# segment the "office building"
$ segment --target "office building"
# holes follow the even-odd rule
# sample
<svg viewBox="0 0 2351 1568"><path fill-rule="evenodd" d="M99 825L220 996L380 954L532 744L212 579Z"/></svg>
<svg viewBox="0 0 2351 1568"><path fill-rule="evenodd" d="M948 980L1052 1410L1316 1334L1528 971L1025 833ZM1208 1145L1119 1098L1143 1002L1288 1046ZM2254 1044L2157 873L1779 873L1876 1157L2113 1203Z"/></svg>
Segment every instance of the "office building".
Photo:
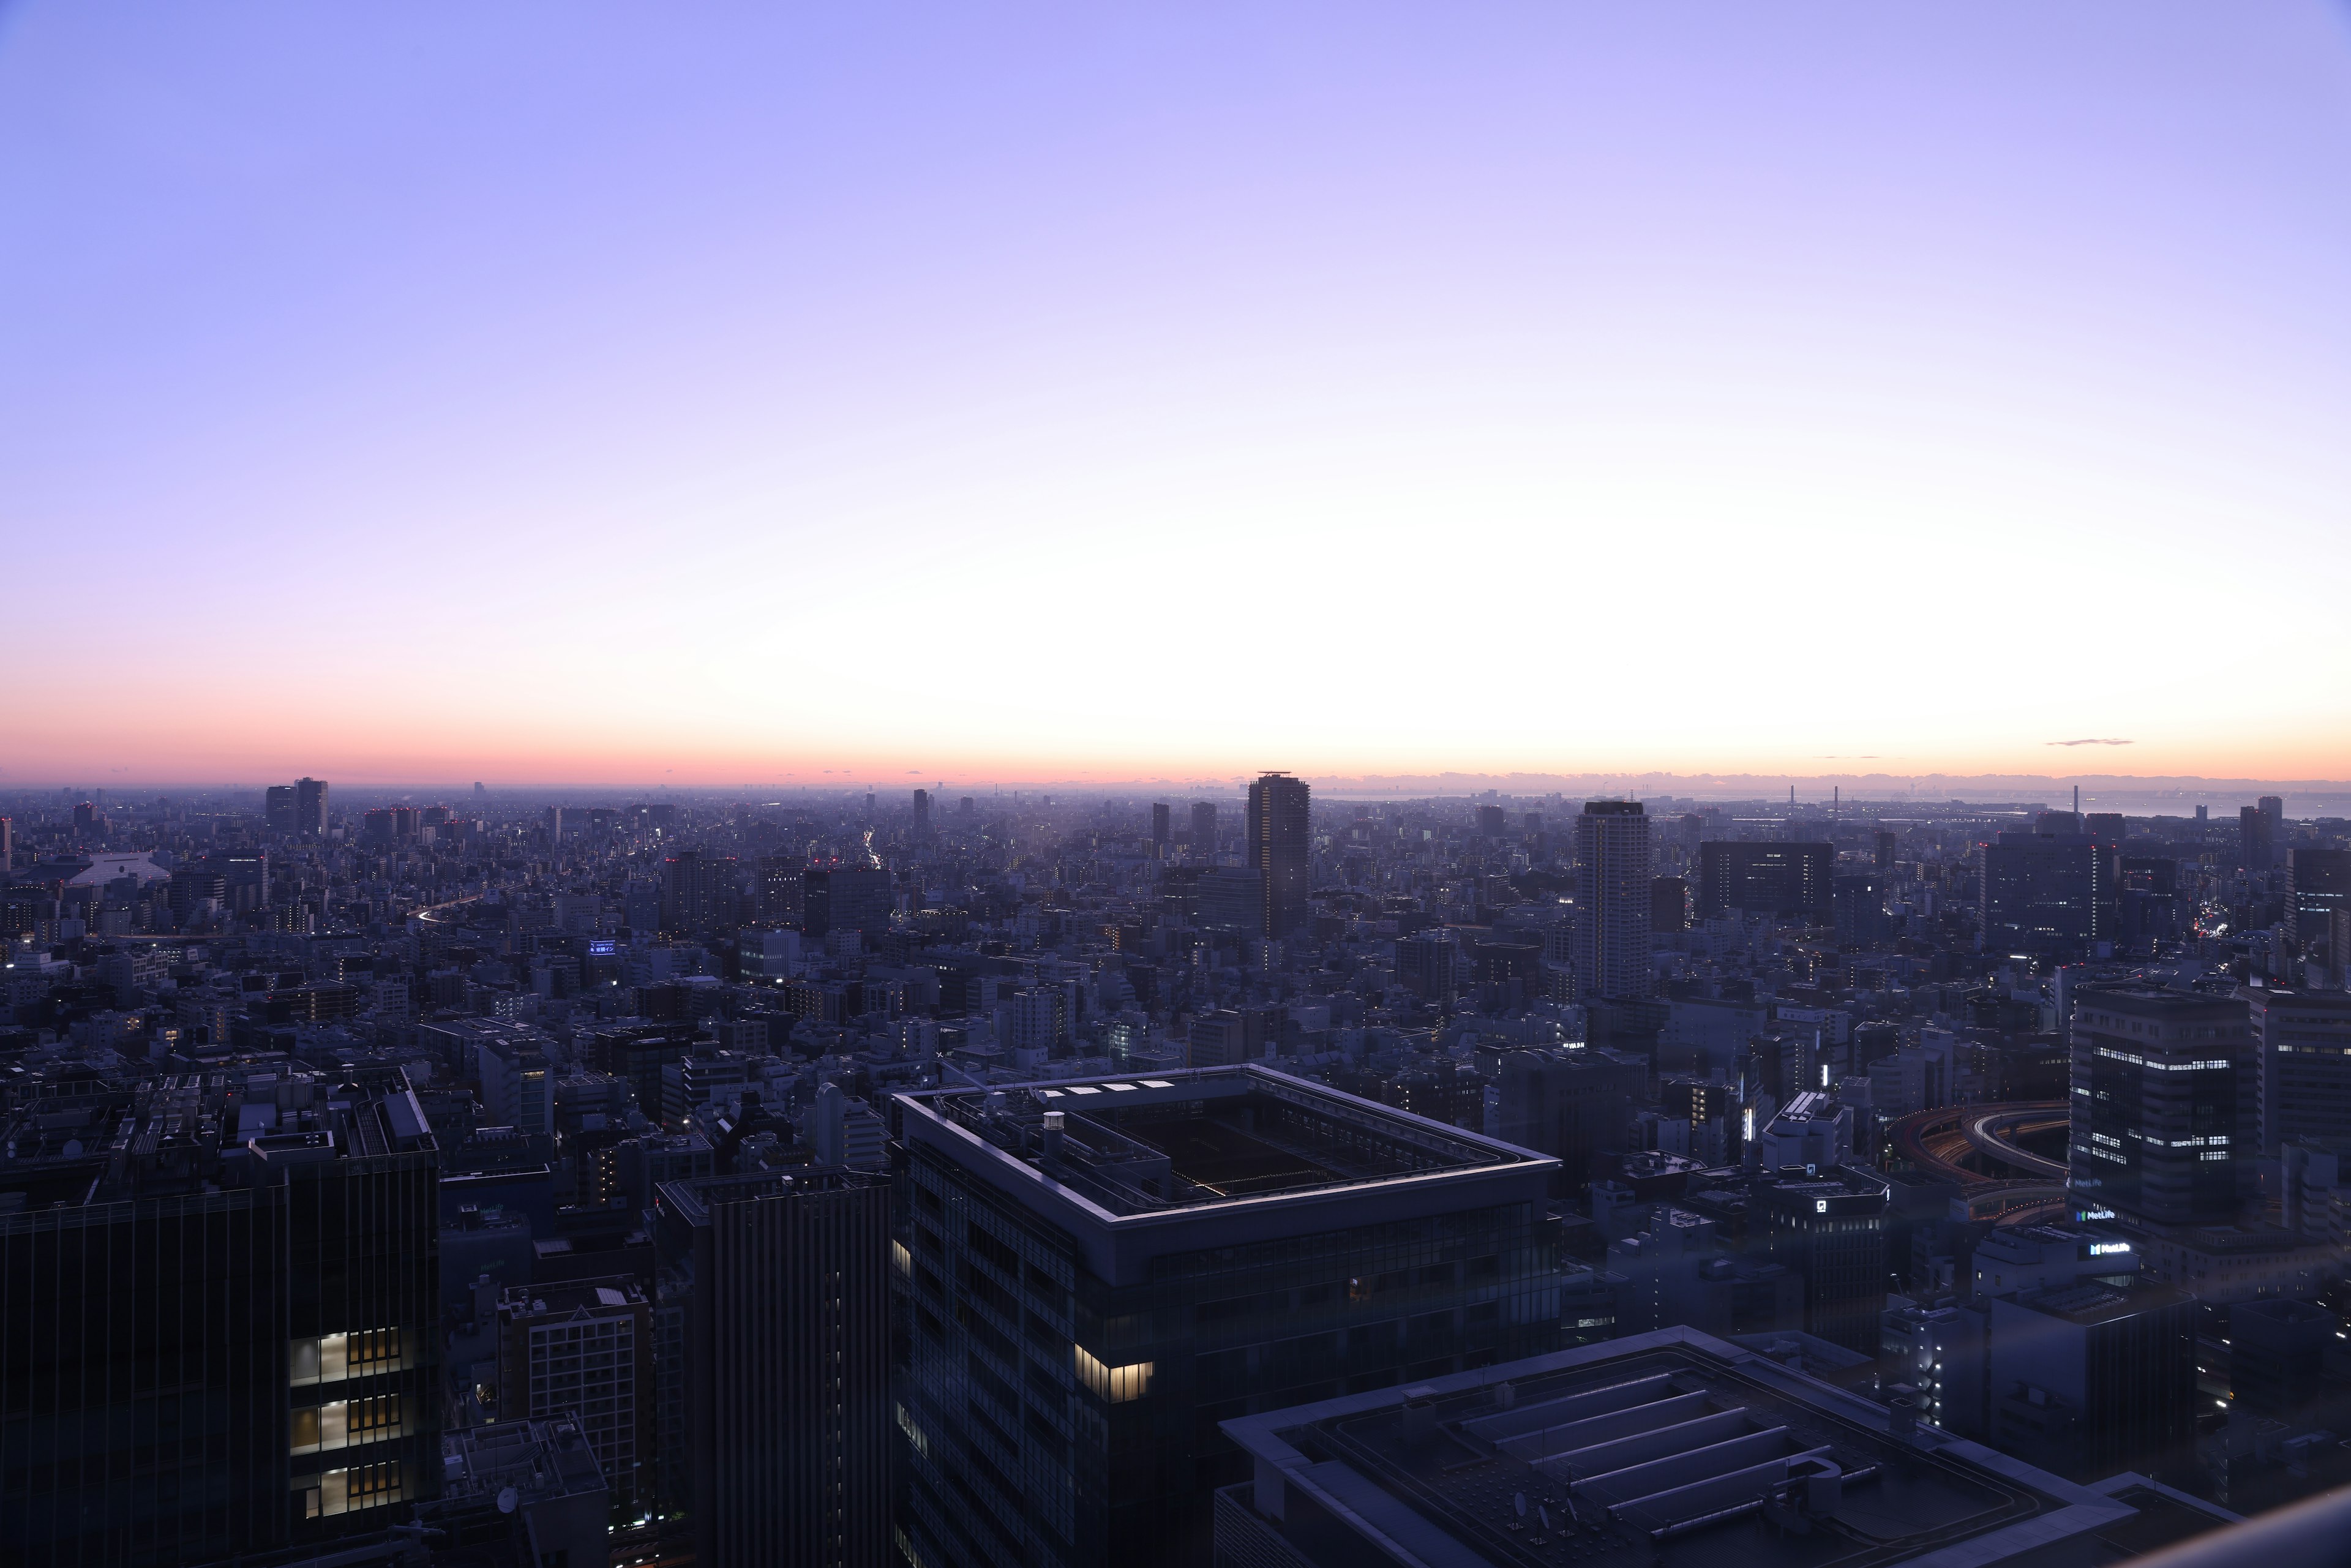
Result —
<svg viewBox="0 0 2351 1568"><path fill-rule="evenodd" d="M1163 856L1171 840L1171 809L1167 802L1155 802L1151 808L1151 838L1155 855Z"/></svg>
<svg viewBox="0 0 2351 1568"><path fill-rule="evenodd" d="M26 1568L62 1564L166 1565L311 1544L390 1523L440 1486L439 1306L434 1295L436 1146L419 1103L398 1071L371 1070L346 1082L287 1072L234 1079L223 1073L153 1079L133 1090L40 1101L0 1129L11 1156L0 1168L0 1560Z"/></svg>
<svg viewBox="0 0 2351 1568"><path fill-rule="evenodd" d="M931 798L928 791L919 788L913 791L913 831L918 841L926 840L931 834Z"/></svg>
<svg viewBox="0 0 2351 1568"><path fill-rule="evenodd" d="M296 833L299 809L298 789L295 785L267 787L265 790L265 821L268 831L274 834L290 836Z"/></svg>
<svg viewBox="0 0 2351 1568"><path fill-rule="evenodd" d="M1477 806L1476 811L1479 835L1487 839L1499 840L1508 833L1508 812L1499 803Z"/></svg>
<svg viewBox="0 0 2351 1568"><path fill-rule="evenodd" d="M1642 1060L1600 1048L1516 1050L1502 1057L1499 1072L1499 1135L1505 1143L1553 1156L1559 1161L1560 1197L1573 1197L1588 1187L1603 1155L1624 1149L1634 1107L1644 1096L1647 1071Z"/></svg>
<svg viewBox="0 0 2351 1568"><path fill-rule="evenodd" d="M1748 915L1801 920L1809 925L1827 925L1831 918L1834 847L1828 842L1704 841L1699 846L1699 884L1698 915L1702 920L1718 917L1728 910L1740 910Z"/></svg>
<svg viewBox="0 0 2351 1568"><path fill-rule="evenodd" d="M854 931L870 937L887 932L895 905L890 872L877 867L812 867L803 873L804 894L803 928L809 936L822 936L836 931Z"/></svg>
<svg viewBox="0 0 2351 1568"><path fill-rule="evenodd" d="M1802 1563L1859 1553L1878 1567L2024 1568L2051 1562L2106 1563L2132 1554L2133 1505L1954 1436L1917 1442L1914 1416L1804 1375L1751 1349L1681 1326L1227 1420L1222 1428L1247 1461L1249 1478L1218 1492L1216 1509L1217 1563L1301 1568L1472 1568L1476 1565Z"/></svg>
<svg viewBox="0 0 2351 1568"><path fill-rule="evenodd" d="M2132 984L2082 988L2074 1003L2068 1185L2076 1199L2110 1209L2124 1221L2158 1228L2226 1225L2252 1189L2253 1165L2249 1145L2260 1136L2257 1071L2247 1003L2242 1000Z"/></svg>
<svg viewBox="0 0 2351 1568"><path fill-rule="evenodd" d="M328 831L329 816L329 784L325 781L304 778L296 782L295 830L302 835L323 838Z"/></svg>
<svg viewBox="0 0 2351 1568"><path fill-rule="evenodd" d="M1979 915L1981 947L1988 953L2074 956L2115 939L2119 873L2116 851L2085 834L2008 832L1980 847Z"/></svg>
<svg viewBox="0 0 2351 1568"><path fill-rule="evenodd" d="M1256 867L1210 867L1196 875L1190 883L1196 921L1203 929L1252 937L1270 935L1265 924L1268 915L1264 876Z"/></svg>
<svg viewBox="0 0 2351 1568"><path fill-rule="evenodd" d="M651 1511L652 1424L654 1405L651 1303L636 1280L623 1276L508 1287L498 1304L498 1413L502 1420L569 1416L582 1434L604 1479L613 1526L625 1528Z"/></svg>
<svg viewBox="0 0 2351 1568"><path fill-rule="evenodd" d="M1540 1227L1554 1161L1255 1066L1165 1075L904 1094L897 1102L910 1156L912 1363L907 1378L908 1552L923 1563L1187 1564L1206 1560L1214 1491L1248 1475L1245 1460L1217 1431L1217 1419L1343 1392L1432 1377L1549 1345L1559 1330L1556 1261Z"/></svg>
<svg viewBox="0 0 2351 1568"><path fill-rule="evenodd" d="M2351 909L2351 850L2295 847L2286 851L2287 898L2297 939L2325 939L2335 911Z"/></svg>
<svg viewBox="0 0 2351 1568"><path fill-rule="evenodd" d="M693 849L681 849L664 857L661 868L660 918L663 931L684 936L735 925L738 906L737 863L734 858Z"/></svg>
<svg viewBox="0 0 2351 1568"><path fill-rule="evenodd" d="M1306 925L1309 914L1308 897L1311 887L1311 840L1309 785L1284 773L1269 772L1251 783L1247 800L1247 864L1263 878L1264 935L1288 937Z"/></svg>
<svg viewBox="0 0 2351 1568"><path fill-rule="evenodd" d="M1880 873L1868 873L1834 877L1831 891L1832 925L1839 946L1878 947L1891 942L1895 935L1894 923L1886 909L1886 880Z"/></svg>
<svg viewBox="0 0 2351 1568"><path fill-rule="evenodd" d="M1654 877L1651 882L1651 925L1653 933L1680 933L1688 927L1688 892L1686 879L1677 876Z"/></svg>
<svg viewBox="0 0 2351 1568"><path fill-rule="evenodd" d="M799 855L773 855L760 857L756 865L756 892L758 917L764 921L798 925L804 916L804 860Z"/></svg>
<svg viewBox="0 0 2351 1568"><path fill-rule="evenodd" d="M1768 1171L1809 1167L1825 1169L1847 1163L1854 1151L1855 1120L1853 1109L1827 1092L1807 1091L1797 1094L1764 1124L1756 1136L1758 1168Z"/></svg>
<svg viewBox="0 0 2351 1568"><path fill-rule="evenodd" d="M2259 1154L2267 1158L2278 1157L2283 1145L2292 1142L2337 1140L2351 1136L2351 993L2265 988L2248 990L2245 1000L2257 1064Z"/></svg>
<svg viewBox="0 0 2351 1568"><path fill-rule="evenodd" d="M2247 806L2240 810L2240 852L2243 867L2249 873L2267 872L2273 866L2277 824L2274 819L2260 806Z"/></svg>
<svg viewBox="0 0 2351 1568"><path fill-rule="evenodd" d="M877 1175L813 1167L668 1183L657 1190L657 1239L664 1270L664 1294L684 1303L684 1411L697 1568L744 1568L779 1563L873 1568L897 1561L891 1525L890 1277L892 1251L889 1182Z"/></svg>
<svg viewBox="0 0 2351 1568"><path fill-rule="evenodd" d="M1194 858L1212 858L1218 851L1217 806L1212 801L1198 801L1192 805L1190 814L1191 828L1189 843Z"/></svg>
<svg viewBox="0 0 2351 1568"><path fill-rule="evenodd" d="M2192 1445L2197 1398L2194 1299L2168 1287L2147 1285L2127 1289L2088 1283L1999 1296L1991 1300L1987 1353L1991 1443L2005 1453L2075 1478L2105 1477L2125 1469L2149 1472L2179 1463Z"/></svg>
<svg viewBox="0 0 2351 1568"><path fill-rule="evenodd" d="M1877 1354L1879 1317L1886 1304L1888 1186L1877 1173L1855 1165L1809 1173L1799 1168L1764 1176L1750 1187L1749 1201L1755 1226L1762 1232L1764 1256L1798 1272L1804 1281L1805 1331L1822 1340L1871 1355Z"/></svg>
<svg viewBox="0 0 2351 1568"><path fill-rule="evenodd" d="M1585 997L1614 1001L1645 998L1651 990L1649 904L1652 865L1649 823L1640 802L1625 800L1593 800L1575 820L1576 977Z"/></svg>

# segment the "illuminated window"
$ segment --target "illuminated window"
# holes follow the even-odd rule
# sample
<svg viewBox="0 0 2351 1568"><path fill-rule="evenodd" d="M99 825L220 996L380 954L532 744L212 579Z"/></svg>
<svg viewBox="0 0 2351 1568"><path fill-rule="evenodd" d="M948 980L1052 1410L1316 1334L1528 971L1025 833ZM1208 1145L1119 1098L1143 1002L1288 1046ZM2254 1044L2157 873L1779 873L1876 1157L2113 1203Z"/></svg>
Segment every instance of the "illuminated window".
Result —
<svg viewBox="0 0 2351 1568"><path fill-rule="evenodd" d="M1155 1364L1144 1362L1113 1367L1105 1364L1081 1346L1072 1346L1076 1375L1085 1385L1110 1403L1123 1403L1144 1397L1148 1393Z"/></svg>
<svg viewBox="0 0 2351 1568"><path fill-rule="evenodd" d="M399 1329L381 1329L326 1335L318 1339L299 1339L289 1343L288 1382L297 1385L324 1383L402 1370L410 1364L409 1334Z"/></svg>
<svg viewBox="0 0 2351 1568"><path fill-rule="evenodd" d="M334 1402L292 1411L289 1427L289 1453L298 1454L334 1449L400 1437L404 1431L403 1402L397 1395Z"/></svg>
<svg viewBox="0 0 2351 1568"><path fill-rule="evenodd" d="M405 1467L394 1461L331 1470L316 1477L297 1478L294 1490L300 1494L305 1518L330 1517L403 1500L405 1494Z"/></svg>

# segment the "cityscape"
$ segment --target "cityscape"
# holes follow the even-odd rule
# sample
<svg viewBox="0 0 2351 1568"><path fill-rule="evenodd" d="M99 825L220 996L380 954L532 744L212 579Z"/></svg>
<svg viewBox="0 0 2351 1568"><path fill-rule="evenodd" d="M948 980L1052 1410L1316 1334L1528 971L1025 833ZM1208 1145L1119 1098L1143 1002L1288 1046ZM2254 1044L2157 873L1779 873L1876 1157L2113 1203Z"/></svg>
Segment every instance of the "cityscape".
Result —
<svg viewBox="0 0 2351 1568"><path fill-rule="evenodd" d="M2351 0L1432 4L343 5L0 2L0 1568L2351 1568Z"/></svg>
<svg viewBox="0 0 2351 1568"><path fill-rule="evenodd" d="M306 777L256 791L134 798L69 789L8 801L0 1264L9 1559L27 1563L1364 1563L1839 1554L1864 1538L1906 1561L1957 1532L1985 1563L2023 1559L2058 1538L2099 1562L2195 1536L2351 1481L2351 817L2290 817L2283 798L2143 817L2046 801L1909 803L1503 795L1351 800L1272 770L1229 795L928 789L542 803L513 791L385 797Z"/></svg>

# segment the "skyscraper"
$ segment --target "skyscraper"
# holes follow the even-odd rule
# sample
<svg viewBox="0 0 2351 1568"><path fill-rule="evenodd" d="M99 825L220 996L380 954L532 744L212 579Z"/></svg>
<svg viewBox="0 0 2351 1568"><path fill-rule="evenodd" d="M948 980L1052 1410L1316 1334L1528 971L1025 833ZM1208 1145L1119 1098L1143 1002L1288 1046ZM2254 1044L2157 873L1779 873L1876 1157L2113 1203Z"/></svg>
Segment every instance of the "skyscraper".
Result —
<svg viewBox="0 0 2351 1568"><path fill-rule="evenodd" d="M2269 813L2260 806L2247 806L2240 810L2241 852L2244 868L2247 872L2262 872L2271 869L2273 862L2276 824Z"/></svg>
<svg viewBox="0 0 2351 1568"><path fill-rule="evenodd" d="M265 820L271 833L290 836L297 831L298 807L298 789L295 785L267 787L265 792Z"/></svg>
<svg viewBox="0 0 2351 1568"><path fill-rule="evenodd" d="M1983 949L1996 953L2072 954L2084 952L2095 942L2113 940L2117 934L2119 857L2115 848L2079 832L2029 833L2004 831L1994 843L1980 846L1980 932Z"/></svg>
<svg viewBox="0 0 2351 1568"><path fill-rule="evenodd" d="M2075 1001L2072 1027L2070 1186L2078 1200L2111 1209L2125 1223L2177 1228L2228 1224L2234 1217L2241 1196L2251 1191L2259 1132L2256 1072L2247 1002L2131 983L2084 988Z"/></svg>
<svg viewBox="0 0 2351 1568"><path fill-rule="evenodd" d="M697 1563L706 1568L749 1568L776 1563L836 1568L878 1568L895 1561L891 1526L890 1204L886 1179L848 1171L805 1166L790 1174L772 1172L674 1181L660 1186L655 1207L666 1297L685 1303L685 1409Z"/></svg>
<svg viewBox="0 0 2351 1568"><path fill-rule="evenodd" d="M1198 859L1214 856L1218 845L1217 808L1213 801L1198 801L1192 805L1190 843L1194 858Z"/></svg>
<svg viewBox="0 0 2351 1568"><path fill-rule="evenodd" d="M307 836L322 837L327 833L329 816L329 786L326 781L305 778L298 780L295 786L296 795L295 831Z"/></svg>
<svg viewBox="0 0 2351 1568"><path fill-rule="evenodd" d="M1651 988L1650 936L1650 891L1652 859L1648 821L1640 801L1594 800L1586 803L1575 824L1577 909L1576 934L1578 982L1583 995L1613 1001L1646 998Z"/></svg>
<svg viewBox="0 0 2351 1568"><path fill-rule="evenodd" d="M26 1113L0 1129L11 1154L0 1178L0 1560L14 1565L168 1565L318 1542L389 1524L439 1490L436 1145L402 1072L378 1068L341 1084L304 1074L169 1078L78 1103L74 1124Z"/></svg>
<svg viewBox="0 0 2351 1568"><path fill-rule="evenodd" d="M1801 918L1813 925L1828 925L1832 915L1832 881L1835 858L1834 845L1827 842L1713 841L1701 842L1698 916L1703 921L1736 908L1751 915Z"/></svg>
<svg viewBox="0 0 2351 1568"><path fill-rule="evenodd" d="M917 839L927 839L931 831L931 800L928 790L917 788L913 793L914 832Z"/></svg>
<svg viewBox="0 0 2351 1568"><path fill-rule="evenodd" d="M1151 810L1151 836L1155 852L1163 855L1170 840L1170 806L1165 802L1154 802Z"/></svg>
<svg viewBox="0 0 2351 1568"><path fill-rule="evenodd" d="M1310 789L1304 781L1283 773L1267 772L1250 785L1248 800L1248 863L1264 877L1265 935L1278 937L1290 936L1307 923L1311 867Z"/></svg>

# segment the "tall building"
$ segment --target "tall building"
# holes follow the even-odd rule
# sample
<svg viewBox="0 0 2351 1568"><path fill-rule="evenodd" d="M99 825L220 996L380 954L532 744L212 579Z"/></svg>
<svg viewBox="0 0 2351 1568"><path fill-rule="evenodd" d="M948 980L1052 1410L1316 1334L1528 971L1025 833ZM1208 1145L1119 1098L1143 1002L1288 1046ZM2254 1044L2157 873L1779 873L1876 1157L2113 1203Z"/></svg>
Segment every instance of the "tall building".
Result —
<svg viewBox="0 0 2351 1568"><path fill-rule="evenodd" d="M1763 1176L1750 1191L1750 1210L1763 1232L1766 1256L1801 1274L1804 1281L1805 1330L1816 1337L1874 1356L1879 1348L1879 1317L1886 1304L1887 1184L1877 1173L1854 1165L1809 1173L1800 1168Z"/></svg>
<svg viewBox="0 0 2351 1568"><path fill-rule="evenodd" d="M2240 848L2244 869L2249 872L2264 872L2273 868L2274 854L2276 821L2260 805L2240 808Z"/></svg>
<svg viewBox="0 0 2351 1568"><path fill-rule="evenodd" d="M265 791L265 821L269 831L277 835L292 836L298 830L298 801L297 787L292 785L267 787Z"/></svg>
<svg viewBox="0 0 2351 1568"><path fill-rule="evenodd" d="M2081 953L2117 936L2119 866L2116 850L2085 834L2007 832L1999 833L1997 842L1980 846L1979 908L1980 938L1984 951L2043 955Z"/></svg>
<svg viewBox="0 0 2351 1568"><path fill-rule="evenodd" d="M1802 919L1812 925L1829 925L1832 914L1832 881L1836 854L1833 843L1710 841L1700 843L1698 915L1703 921L1734 908L1753 915Z"/></svg>
<svg viewBox="0 0 2351 1568"><path fill-rule="evenodd" d="M804 861L797 854L762 856L756 863L758 913L765 921L798 923L804 915Z"/></svg>
<svg viewBox="0 0 2351 1568"><path fill-rule="evenodd" d="M895 906L891 873L880 868L842 866L809 869L801 874L804 887L803 927L810 936L820 936L837 930L854 930L870 936L887 931Z"/></svg>
<svg viewBox="0 0 2351 1568"><path fill-rule="evenodd" d="M2351 850L2295 847L2286 851L2288 901L2297 937L2305 939L2322 936L2327 932L2331 916L2337 909L2351 909Z"/></svg>
<svg viewBox="0 0 2351 1568"><path fill-rule="evenodd" d="M664 1295L684 1302L685 1397L696 1561L704 1568L789 1564L873 1568L897 1562L892 1533L891 1259L889 1182L882 1176L809 1166L793 1170L672 1182L658 1188L656 1209Z"/></svg>
<svg viewBox="0 0 2351 1568"><path fill-rule="evenodd" d="M684 934L735 925L737 913L737 862L733 856L723 856L695 849L682 849L668 855L662 863L661 917L664 931Z"/></svg>
<svg viewBox="0 0 2351 1568"><path fill-rule="evenodd" d="M296 782L295 831L307 836L324 837L328 830L329 813L329 786L326 781L305 778Z"/></svg>
<svg viewBox="0 0 2351 1568"><path fill-rule="evenodd" d="M1254 780L1249 789L1247 832L1248 865L1262 875L1265 915L1263 928L1267 936L1288 936L1307 924L1311 883L1311 841L1309 785L1284 773L1270 772Z"/></svg>
<svg viewBox="0 0 2351 1568"><path fill-rule="evenodd" d="M608 1489L611 1525L627 1526L652 1510L652 1428L654 1403L651 1304L634 1278L621 1277L509 1287L498 1305L498 1411L501 1420L570 1416L596 1458Z"/></svg>
<svg viewBox="0 0 2351 1568"><path fill-rule="evenodd" d="M1649 995L1652 978L1649 918L1652 857L1648 819L1638 801L1591 800L1575 821L1577 978L1585 996L1612 1000L1636 1000Z"/></svg>
<svg viewBox="0 0 2351 1568"><path fill-rule="evenodd" d="M1190 846L1195 858L1213 857L1218 848L1217 807L1213 801L1197 801L1191 808Z"/></svg>
<svg viewBox="0 0 2351 1568"><path fill-rule="evenodd" d="M1834 877L1831 894L1832 922L1839 946L1877 946L1893 940L1893 922L1886 908L1886 879L1882 873L1872 873Z"/></svg>
<svg viewBox="0 0 2351 1568"><path fill-rule="evenodd" d="M1171 837L1171 809L1167 802L1155 802L1151 809L1151 838L1156 853L1164 854Z"/></svg>
<svg viewBox="0 0 2351 1568"><path fill-rule="evenodd" d="M913 791L914 832L917 839L927 839L931 831L931 799L928 791L918 788Z"/></svg>
<svg viewBox="0 0 2351 1568"><path fill-rule="evenodd" d="M1510 1051L1501 1061L1499 1136L1507 1143L1554 1156L1560 1161L1560 1180L1567 1197L1588 1188L1600 1155L1624 1148L1634 1106L1646 1092L1646 1070L1641 1060L1598 1049Z"/></svg>
<svg viewBox="0 0 2351 1568"><path fill-rule="evenodd" d="M901 1095L897 1101L910 1156L908 1300L913 1354L906 1380L907 1555L913 1562L1040 1565L1205 1562L1216 1489L1248 1479L1248 1461L1217 1432L1217 1420L1353 1388L1411 1382L1549 1347L1557 1333L1557 1272L1541 1224L1553 1161L1253 1065L1239 1069Z"/></svg>
<svg viewBox="0 0 2351 1568"><path fill-rule="evenodd" d="M2283 1144L2293 1142L2333 1143L2351 1136L2351 993L2266 988L2246 993L2258 1081L2258 1152L2264 1158L2278 1158Z"/></svg>
<svg viewBox="0 0 2351 1568"><path fill-rule="evenodd" d="M0 1560L14 1565L167 1565L312 1544L391 1524L439 1489L436 1145L419 1103L398 1070L363 1070L344 1084L292 1071L251 1081L223 1074L152 1080L131 1092L92 1094L15 1117L0 1133L13 1156L0 1166Z"/></svg>
<svg viewBox="0 0 2351 1568"><path fill-rule="evenodd" d="M2068 1184L2079 1203L2109 1208L2122 1221L2158 1228L2227 1225L2253 1185L2253 1144L2260 1135L2253 1042L2246 1001L2131 984L2083 988L2074 1003Z"/></svg>

